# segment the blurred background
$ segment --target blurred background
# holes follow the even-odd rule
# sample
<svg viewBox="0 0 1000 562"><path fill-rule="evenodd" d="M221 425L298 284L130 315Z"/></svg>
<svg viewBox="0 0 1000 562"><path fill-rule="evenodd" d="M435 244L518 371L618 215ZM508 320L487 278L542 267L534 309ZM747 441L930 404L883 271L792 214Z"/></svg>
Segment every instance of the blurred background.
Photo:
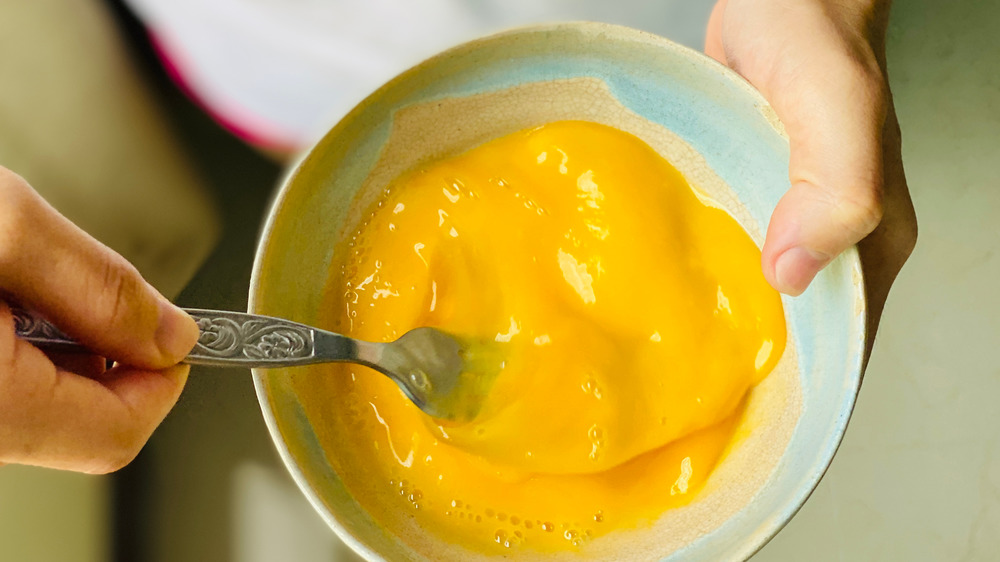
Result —
<svg viewBox="0 0 1000 562"><path fill-rule="evenodd" d="M409 48L404 31L358 27L353 20L334 17L352 2L328 1L309 29L298 30L292 21L257 13L269 26L258 31L283 45L271 59L240 56L249 37L214 9L240 4L234 0L198 1L0 0L0 163L22 174L63 213L134 262L155 285L187 307L245 309L256 236L286 155L304 145L373 88L405 66L467 36L445 30L421 49ZM1000 3L991 0L952 2L910 0L894 5L887 45L891 81L904 137L904 159L922 234L917 248L892 291L853 420L833 465L803 510L754 560L996 560L1000 545L1000 369L1000 301L994 289L1000 274L996 220L1000 213L1000 44L991 22L1000 21ZM312 511L279 462L263 424L248 371L195 370L179 404L134 463L111 477L92 477L17 466L0 467L0 560L24 562L183 561L243 562L355 560ZM627 19L604 2L585 2L536 19L593 19L632 24L700 50L711 1L664 0ZM354 77L341 89L319 79L291 91L281 89L289 75L313 75L286 62L316 46L307 37L340 32L358 36L381 47L342 59L320 48L313 60ZM484 0L476 13L462 15L466 34L517 23ZM297 110L269 112L262 103L285 95ZM315 9L321 2L294 2L295 10ZM239 98L231 84L257 94Z"/></svg>

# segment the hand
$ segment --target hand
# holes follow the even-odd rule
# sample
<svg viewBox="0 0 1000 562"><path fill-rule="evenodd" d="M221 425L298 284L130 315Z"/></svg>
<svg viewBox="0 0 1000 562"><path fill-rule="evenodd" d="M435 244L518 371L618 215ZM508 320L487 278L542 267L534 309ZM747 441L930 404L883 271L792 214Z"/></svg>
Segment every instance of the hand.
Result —
<svg viewBox="0 0 1000 562"><path fill-rule="evenodd" d="M785 125L790 141L790 188L777 205L770 222L761 256L764 275L777 290L795 296L804 291L817 273L842 251L857 243L867 284L869 353L889 288L915 245L917 233L916 219L904 176L901 157L900 134L887 81L884 48L889 2L884 0L719 0L709 21L705 52L740 73L764 95Z"/></svg>
<svg viewBox="0 0 1000 562"><path fill-rule="evenodd" d="M193 320L157 293L127 261L74 226L39 197L21 178L0 166L0 390L0 463L28 464L93 473L105 473L119 469L132 460L179 397L189 370L177 364L195 344L199 332ZM104 357L46 354L16 337L9 304L15 303L40 313L99 354L120 362L106 371Z"/></svg>

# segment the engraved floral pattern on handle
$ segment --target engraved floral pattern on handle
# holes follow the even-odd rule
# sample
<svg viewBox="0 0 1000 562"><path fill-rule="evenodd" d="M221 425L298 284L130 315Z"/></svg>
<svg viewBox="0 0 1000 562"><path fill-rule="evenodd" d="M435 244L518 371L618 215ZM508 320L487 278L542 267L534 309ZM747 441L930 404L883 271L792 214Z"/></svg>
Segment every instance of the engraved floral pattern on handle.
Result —
<svg viewBox="0 0 1000 562"><path fill-rule="evenodd" d="M236 312L195 309L183 309L195 319L201 333L199 340L183 362L199 365L269 367L308 364L316 361L316 331L311 327L281 319ZM26 310L13 307L12 312L17 336L36 345L68 351L88 352L87 348L75 341L42 317Z"/></svg>
<svg viewBox="0 0 1000 562"><path fill-rule="evenodd" d="M235 314L231 316L203 315L192 313L201 332L201 336L191 355L213 358L244 358L256 360L285 360L313 357L313 332L306 327L272 322L255 318L248 318Z"/></svg>
<svg viewBox="0 0 1000 562"><path fill-rule="evenodd" d="M23 309L13 307L11 311L13 316L15 329L15 334L19 337L28 340L43 340L53 343L64 343L71 344L75 343L73 339L66 335L52 324L42 318Z"/></svg>

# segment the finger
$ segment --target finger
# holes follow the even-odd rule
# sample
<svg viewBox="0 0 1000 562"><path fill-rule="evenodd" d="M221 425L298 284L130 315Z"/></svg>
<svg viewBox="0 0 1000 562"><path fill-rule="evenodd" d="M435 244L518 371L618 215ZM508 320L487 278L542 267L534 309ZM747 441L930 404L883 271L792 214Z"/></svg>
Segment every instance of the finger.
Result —
<svg viewBox="0 0 1000 562"><path fill-rule="evenodd" d="M128 364L151 369L164 368L181 360L197 341L198 331L192 319L171 304L146 282L126 260L79 229L50 206L19 177L0 167L0 200L5 205L0 211L0 289L15 295L21 303L41 313L71 336L100 354Z"/></svg>
<svg viewBox="0 0 1000 562"><path fill-rule="evenodd" d="M0 368L0 385L5 389L0 398L0 463L25 464L90 473L107 473L123 467L133 459L178 399L188 374L188 366L175 366L159 372L116 366L97 380L84 377L59 369L38 349L14 337L12 333L1 335L4 361Z"/></svg>
<svg viewBox="0 0 1000 562"><path fill-rule="evenodd" d="M704 50L706 54L723 64L728 64L723 42L722 37L722 22L728 0L719 0L714 6L709 19L706 31L706 37Z"/></svg>
<svg viewBox="0 0 1000 562"><path fill-rule="evenodd" d="M76 353L65 353L49 351L45 353L49 360L58 368L84 377L93 378L101 376L107 369L107 361L102 357L90 354Z"/></svg>
<svg viewBox="0 0 1000 562"><path fill-rule="evenodd" d="M762 89L785 125L790 141L790 189L780 200L771 218L762 255L763 274L775 288L785 293L796 295L804 291L816 274L840 253L872 232L882 218L883 174L882 133L886 115L886 86L874 56L859 55L843 47L839 38L823 36L824 30L817 28L811 40L816 47L808 53L786 57L782 64L788 67L775 72Z"/></svg>

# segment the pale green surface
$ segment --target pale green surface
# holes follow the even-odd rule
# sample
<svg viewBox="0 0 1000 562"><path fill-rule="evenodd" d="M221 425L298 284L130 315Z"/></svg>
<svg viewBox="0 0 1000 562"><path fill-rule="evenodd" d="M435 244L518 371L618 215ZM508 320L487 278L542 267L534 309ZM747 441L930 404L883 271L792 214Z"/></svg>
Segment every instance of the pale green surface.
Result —
<svg viewBox="0 0 1000 562"><path fill-rule="evenodd" d="M108 481L106 478L17 466L0 467L0 560L15 562L107 562L109 558L109 544L107 540L109 529Z"/></svg>

